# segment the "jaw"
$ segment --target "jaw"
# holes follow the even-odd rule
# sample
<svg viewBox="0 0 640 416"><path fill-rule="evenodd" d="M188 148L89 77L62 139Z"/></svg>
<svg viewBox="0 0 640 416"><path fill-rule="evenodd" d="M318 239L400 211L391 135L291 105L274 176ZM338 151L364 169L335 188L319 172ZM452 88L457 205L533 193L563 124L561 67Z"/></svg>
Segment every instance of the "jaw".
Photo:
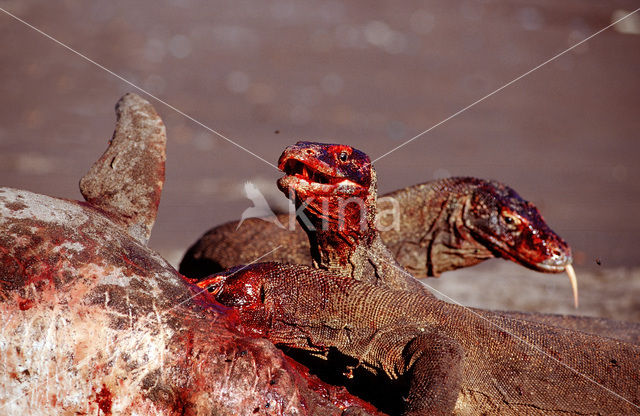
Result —
<svg viewBox="0 0 640 416"><path fill-rule="evenodd" d="M527 265L527 267L536 271L547 273L560 273L565 272L567 266L572 265L572 258L568 257L567 261L557 264L547 264L543 262L536 263L531 265L532 266Z"/></svg>
<svg viewBox="0 0 640 416"><path fill-rule="evenodd" d="M499 239L492 235L481 235L481 240L488 241L492 251L498 257L504 258L515 262L532 270L545 273L560 273L565 272L566 268L572 263L572 258L570 249L557 247L558 254L548 254L541 251L543 250L547 252L548 248L541 249L537 251L528 246L522 245L511 245Z"/></svg>
<svg viewBox="0 0 640 416"><path fill-rule="evenodd" d="M511 247L501 242L494 243L494 247L496 252L499 256L513 261L535 271L546 273L559 273L566 272L569 278L573 294L574 302L574 306L578 309L578 287L576 275L572 265L571 249L561 240L562 244L552 244L556 247L551 248L552 254L549 255L534 251L529 247L524 248L520 247ZM528 252L533 255L527 257Z"/></svg>
<svg viewBox="0 0 640 416"><path fill-rule="evenodd" d="M296 176L285 175L277 181L278 188L289 197L290 191L294 191L296 195L302 198L316 197L327 197L343 195L347 197L357 194L356 190L362 187L345 178L336 184L324 184L311 181L311 180Z"/></svg>
<svg viewBox="0 0 640 416"><path fill-rule="evenodd" d="M292 189L298 196L303 198L325 196L341 196L348 197L359 194L366 189L362 186L338 173L335 169L324 163L314 160L308 160L301 158L291 157L280 161L279 165L279 169L285 173L285 176L279 179L277 183L279 189L289 197L289 193Z"/></svg>

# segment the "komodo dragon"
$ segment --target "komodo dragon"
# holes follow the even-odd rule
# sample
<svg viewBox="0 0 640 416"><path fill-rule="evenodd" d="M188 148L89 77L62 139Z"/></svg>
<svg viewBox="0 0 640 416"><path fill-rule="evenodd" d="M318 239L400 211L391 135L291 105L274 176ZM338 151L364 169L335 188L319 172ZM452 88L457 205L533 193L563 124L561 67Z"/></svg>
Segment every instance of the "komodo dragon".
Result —
<svg viewBox="0 0 640 416"><path fill-rule="evenodd" d="M369 214L364 232L360 229L359 215L343 215L344 228L352 230L348 236L334 223L330 223L326 230L321 230L322 238L318 239L315 231L309 231L309 239L314 242L316 264L345 273L340 264L347 263L358 266L361 275L375 276L371 265L378 265L378 277L382 276L384 283L396 289L409 287L431 297L430 292L396 264L391 253L379 241L379 235L371 224L370 216L375 216L376 196L375 172L366 154L348 146L300 142L284 150L278 164L288 174L279 181L279 187L289 195L299 194L298 201L313 198L311 208L330 210L331 205L336 213L342 201L358 195L366 202L363 207ZM437 236L432 246L444 246L443 241L458 242L458 247L479 245L479 241L491 242L503 252L522 263L550 268L555 262L560 265L571 258L570 249L546 224L535 207L522 199L511 189L498 183L468 178L441 181L439 187L448 187L451 196L439 203L447 208L439 210L438 219L430 229L440 228L439 232L426 232ZM617 322L608 319L513 312L505 312L516 318L536 321L625 340L629 342L640 343L640 324ZM259 235L244 234L247 251L254 254L248 259L237 259L232 265L253 261L273 248L262 247L263 252L255 252L250 248L269 240L262 233L267 228L250 228ZM217 240L218 246L205 237L189 251L205 246L205 253L218 247L234 248L234 253L243 252L242 248L236 246L238 236L228 231L215 236L227 235L230 244ZM286 240L277 242L287 247L275 253L300 252L297 234L286 232L280 235ZM399 191L398 200L407 207L411 206L408 192L429 200L424 186L418 185L411 191ZM421 214L414 214L410 208L402 212L415 222L430 215L428 209L420 207ZM322 217L309 208L304 213L307 219L322 229ZM351 152L350 169L345 169L338 158L342 151ZM190 256L187 252L180 271L190 277L199 278L204 276L187 274L183 266ZM321 259L319 252L332 251L328 261ZM349 179L350 186L339 186L335 183ZM510 226L505 218L514 218ZM231 252L223 248L223 252L232 257ZM268 224L258 220L255 225ZM290 194L290 185L295 192ZM472 235L483 235L481 239ZM309 250L308 240L305 249Z"/></svg>
<svg viewBox="0 0 640 416"><path fill-rule="evenodd" d="M483 314L419 294L393 290L306 266L262 263L235 268L202 281L199 285L210 289L218 302L239 310L241 330L248 334L267 338L277 345L322 355L335 350L357 361L360 368L380 374L407 387L403 415L508 415L623 415L640 414L640 346L533 322L523 321L487 311ZM395 398L383 397L382 403Z"/></svg>

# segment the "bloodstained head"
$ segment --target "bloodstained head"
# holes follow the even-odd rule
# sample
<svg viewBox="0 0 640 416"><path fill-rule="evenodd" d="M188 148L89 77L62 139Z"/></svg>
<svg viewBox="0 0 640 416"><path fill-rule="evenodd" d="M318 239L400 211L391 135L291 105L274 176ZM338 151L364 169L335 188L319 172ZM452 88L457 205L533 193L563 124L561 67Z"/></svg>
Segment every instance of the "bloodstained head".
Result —
<svg viewBox="0 0 640 416"><path fill-rule="evenodd" d="M361 229L375 213L376 184L375 173L369 157L363 152L348 145L307 142L301 141L286 148L278 160L278 167L286 174L278 182L278 188L296 203L298 207L307 205L306 212L317 227L319 219L327 223L346 224L346 228L353 228L357 224Z"/></svg>
<svg viewBox="0 0 640 416"><path fill-rule="evenodd" d="M465 225L479 241L483 242L497 256L511 260L537 271L554 273L563 271L572 261L571 249L566 242L553 231L546 223L537 208L531 203L520 197L512 188L495 181L482 181L474 189L465 209Z"/></svg>
<svg viewBox="0 0 640 416"><path fill-rule="evenodd" d="M265 275L260 263L256 265L237 266L207 277L196 283L198 287L208 290L211 296L219 303L227 307L234 308L239 312L242 329L250 335L263 336L267 329L268 317L267 307L264 303L265 299L265 290L264 283Z"/></svg>

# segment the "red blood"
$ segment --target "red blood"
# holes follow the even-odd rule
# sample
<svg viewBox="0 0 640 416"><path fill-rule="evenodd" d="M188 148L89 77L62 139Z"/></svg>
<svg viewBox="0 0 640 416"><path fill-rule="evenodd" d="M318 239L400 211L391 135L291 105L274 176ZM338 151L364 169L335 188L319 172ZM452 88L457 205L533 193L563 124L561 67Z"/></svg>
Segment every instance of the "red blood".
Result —
<svg viewBox="0 0 640 416"><path fill-rule="evenodd" d="M111 415L112 399L112 395L109 389L108 389L104 383L101 390L95 393L96 397L96 402L100 410L106 415Z"/></svg>
<svg viewBox="0 0 640 416"><path fill-rule="evenodd" d="M34 301L30 299L26 299L19 296L18 297L18 306L21 311L24 311L29 309L34 306Z"/></svg>

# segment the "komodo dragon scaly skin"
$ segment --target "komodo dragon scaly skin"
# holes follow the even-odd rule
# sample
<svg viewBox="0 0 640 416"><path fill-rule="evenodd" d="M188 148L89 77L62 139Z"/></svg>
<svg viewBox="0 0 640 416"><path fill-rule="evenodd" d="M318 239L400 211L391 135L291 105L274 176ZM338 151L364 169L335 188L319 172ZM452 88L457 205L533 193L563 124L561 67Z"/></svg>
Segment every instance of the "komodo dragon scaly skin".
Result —
<svg viewBox="0 0 640 416"><path fill-rule="evenodd" d="M399 265L381 238L378 229L376 174L368 156L362 152L347 145L299 142L286 148L279 159L278 166L286 175L278 181L278 188L294 201L299 213L298 222L307 233L315 267L350 275L357 280L374 277L393 289L417 289L429 294L419 282ZM442 251L441 257L451 264L476 261L478 250L471 249L472 254L463 255L480 240L489 243L494 251L517 260L522 264L537 270L557 272L571 266L571 252L570 247L546 225L535 206L523 200L511 189L500 184L466 178L455 178L441 184L440 198L425 198L431 204L420 203L422 216L443 216L445 224L446 232L434 232L434 238L451 248ZM577 303L577 286L574 278L572 282ZM417 198L402 195L404 200Z"/></svg>
<svg viewBox="0 0 640 416"><path fill-rule="evenodd" d="M245 333L268 338L277 345L319 354L335 350L358 361L360 367L407 385L404 415L508 415L621 415L640 414L640 346L532 322L522 321L486 311L482 316L462 307L417 294L393 290L306 266L261 263L232 269L202 281L199 285L210 289L218 302L238 309L242 329Z"/></svg>

